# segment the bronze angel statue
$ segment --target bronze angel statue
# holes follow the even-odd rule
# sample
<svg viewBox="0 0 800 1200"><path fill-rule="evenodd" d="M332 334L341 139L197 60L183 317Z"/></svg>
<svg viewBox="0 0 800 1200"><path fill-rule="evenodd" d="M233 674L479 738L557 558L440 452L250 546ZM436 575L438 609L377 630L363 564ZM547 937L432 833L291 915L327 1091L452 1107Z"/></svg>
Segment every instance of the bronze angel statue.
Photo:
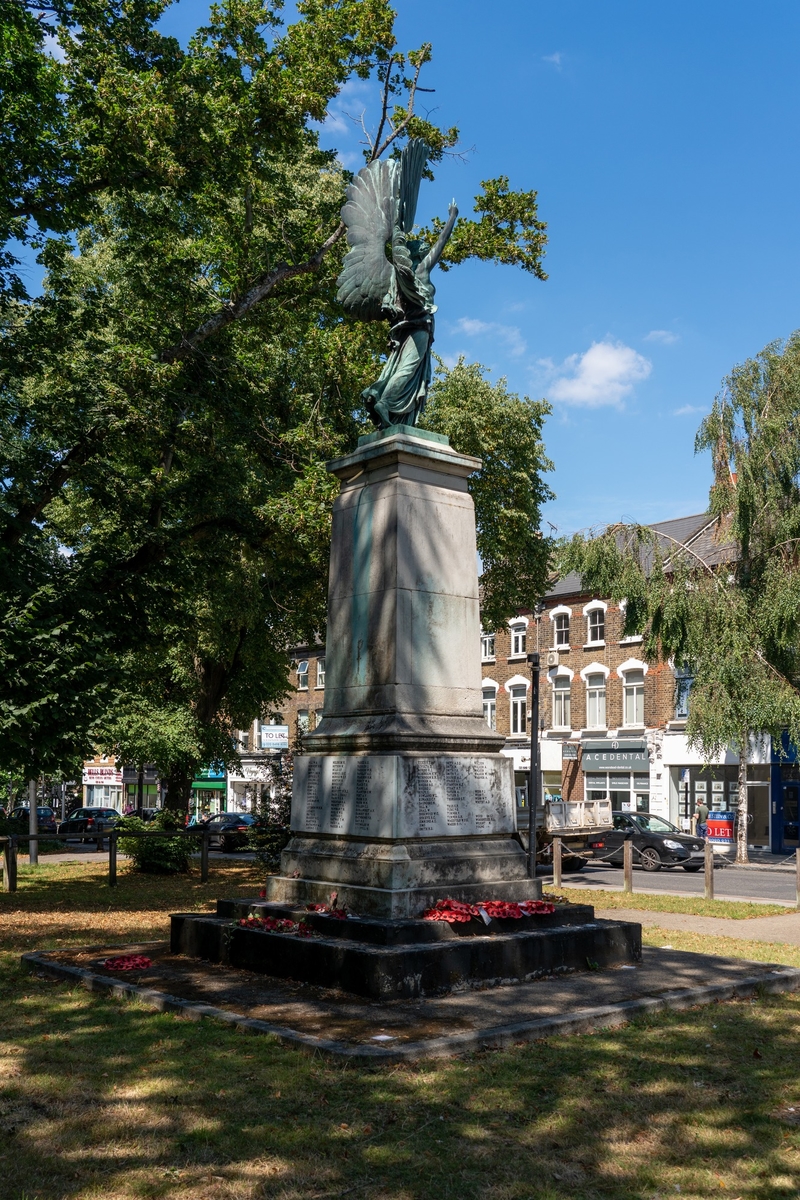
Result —
<svg viewBox="0 0 800 1200"><path fill-rule="evenodd" d="M425 406L431 375L431 349L434 338L435 290L429 278L453 230L459 212L452 201L448 220L432 248L412 236L419 188L427 157L425 142L413 138L398 159L374 161L360 171L346 191L347 200L341 214L347 230L348 250L338 282L338 299L349 313L363 320L388 320L391 325L387 360L379 379L361 393L369 412L379 429L401 424L414 425ZM391 245L391 260L386 254Z"/></svg>

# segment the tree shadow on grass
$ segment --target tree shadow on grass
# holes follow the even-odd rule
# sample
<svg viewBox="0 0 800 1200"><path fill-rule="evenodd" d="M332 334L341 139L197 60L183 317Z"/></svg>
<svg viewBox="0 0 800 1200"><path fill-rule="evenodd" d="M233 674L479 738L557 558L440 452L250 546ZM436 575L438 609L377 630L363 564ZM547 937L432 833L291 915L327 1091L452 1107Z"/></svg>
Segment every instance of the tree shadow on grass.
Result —
<svg viewBox="0 0 800 1200"><path fill-rule="evenodd" d="M264 1038L250 1038L210 1023L199 1024L30 977L11 961L0 985L7 1053L0 1074L0 1127L13 1130L0 1153L0 1195L74 1196L257 1197L298 1200L345 1195L380 1200L478 1200L564 1200L728 1196L751 1200L795 1199L800 1181L800 1132L788 1109L800 1110L800 1078L796 1045L800 1000L793 995L720 1005L639 1021L624 1029L530 1044L460 1060L367 1070L309 1057Z"/></svg>

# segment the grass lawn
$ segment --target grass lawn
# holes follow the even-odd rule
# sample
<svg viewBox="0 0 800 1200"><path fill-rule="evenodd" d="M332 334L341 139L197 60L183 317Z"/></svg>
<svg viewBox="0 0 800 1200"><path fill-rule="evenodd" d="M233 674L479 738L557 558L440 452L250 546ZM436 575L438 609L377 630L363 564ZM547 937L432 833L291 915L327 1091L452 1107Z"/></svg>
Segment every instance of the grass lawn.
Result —
<svg viewBox="0 0 800 1200"><path fill-rule="evenodd" d="M343 1196L369 1200L653 1200L728 1197L732 1200L796 1200L800 1189L800 995L721 1005L636 1022L625 1029L551 1040L452 1061L377 1069L338 1065L209 1023L196 1024L30 975L18 965L22 948L164 937L168 911L206 906L219 892L251 894L258 882L246 864L215 867L210 885L122 875L115 893L100 881L102 867L80 863L22 871L17 896L0 895L0 1192L2 1200L139 1197L317 1200ZM731 940L722 952L750 954L750 944ZM782 962L784 948L757 946L760 953ZM663 938L677 947L684 936L671 931Z"/></svg>
<svg viewBox="0 0 800 1200"><path fill-rule="evenodd" d="M645 911L655 911L681 913L700 916L740 919L747 919L791 913L792 909L783 904L755 903L746 901L706 900L702 897L636 893L625 893L618 891L562 887L558 892L573 903L591 904L598 908L613 909L639 909Z"/></svg>

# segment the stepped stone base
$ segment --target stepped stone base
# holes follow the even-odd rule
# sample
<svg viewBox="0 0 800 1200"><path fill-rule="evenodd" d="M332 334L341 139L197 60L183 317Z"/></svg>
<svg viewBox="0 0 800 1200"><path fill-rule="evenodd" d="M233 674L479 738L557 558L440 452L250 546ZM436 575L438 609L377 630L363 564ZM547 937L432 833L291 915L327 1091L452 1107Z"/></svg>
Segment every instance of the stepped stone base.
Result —
<svg viewBox="0 0 800 1200"><path fill-rule="evenodd" d="M362 915L387 919L416 918L440 899L449 898L472 902L483 899L521 900L541 897L541 883L527 879L527 858L519 842L511 837L426 839L412 842L372 842L296 835L281 855L281 875L267 880L267 899L284 904L327 903L333 890L338 893L339 903Z"/></svg>
<svg viewBox="0 0 800 1200"><path fill-rule="evenodd" d="M268 975L333 988L380 1001L438 995L474 985L520 982L553 973L633 963L641 959L641 926L633 923L595 920L591 906L560 905L554 914L511 920L451 926L445 923L410 920L384 921L360 917L341 920L318 914L305 914L301 908L253 901L219 900L218 915L176 914L171 917L171 951ZM248 915L268 915L298 919L302 916L316 935L306 938L237 926L231 922Z"/></svg>

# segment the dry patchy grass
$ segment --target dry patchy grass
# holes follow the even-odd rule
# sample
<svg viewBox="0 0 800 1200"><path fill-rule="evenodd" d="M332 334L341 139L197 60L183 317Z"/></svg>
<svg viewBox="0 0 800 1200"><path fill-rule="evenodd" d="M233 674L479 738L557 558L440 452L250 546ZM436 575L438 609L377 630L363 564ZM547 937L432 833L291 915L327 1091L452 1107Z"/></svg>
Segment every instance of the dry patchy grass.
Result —
<svg viewBox="0 0 800 1200"><path fill-rule="evenodd" d="M669 1014L589 1036L556 1039L460 1060L369 1070L311 1058L263 1038L248 1037L210 1023L199 1024L31 976L18 965L18 946L80 940L135 926L136 936L164 936L169 909L205 906L220 887L219 871L209 893L193 882L133 878L113 896L85 876L60 876L2 901L0 1086L0 1196L4 1200L130 1200L148 1196L180 1200L310 1200L344 1196L365 1200L648 1200L678 1195L687 1200L724 1196L749 1200L795 1200L800 1190L800 1130L790 1110L800 1113L797 1037L800 997L785 996ZM244 865L230 868L225 887L253 892ZM29 924L32 910L22 897L36 903L34 916L59 918L64 928ZM673 946L684 935L668 932Z"/></svg>

